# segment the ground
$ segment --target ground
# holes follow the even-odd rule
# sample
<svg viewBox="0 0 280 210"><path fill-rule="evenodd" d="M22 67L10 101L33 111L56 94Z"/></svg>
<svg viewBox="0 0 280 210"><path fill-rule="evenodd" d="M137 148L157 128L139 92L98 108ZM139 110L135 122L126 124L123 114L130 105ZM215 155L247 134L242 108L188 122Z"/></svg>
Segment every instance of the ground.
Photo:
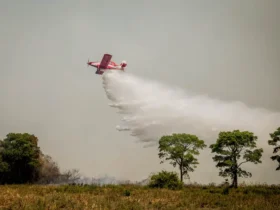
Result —
<svg viewBox="0 0 280 210"><path fill-rule="evenodd" d="M33 209L40 210L46 209L50 210L55 209L71 209L75 210L100 209L171 209L202 209L206 210L211 209L224 209L228 210L233 209L247 209L272 210L279 208L280 204L280 186L268 186L264 185L256 186L242 186L237 189L229 189L225 187L209 186L187 186L180 190L154 189L150 189L147 187L131 185L90 186L74 186L70 185L60 186L28 185L4 185L0 187L0 209L24 209L29 210Z"/></svg>

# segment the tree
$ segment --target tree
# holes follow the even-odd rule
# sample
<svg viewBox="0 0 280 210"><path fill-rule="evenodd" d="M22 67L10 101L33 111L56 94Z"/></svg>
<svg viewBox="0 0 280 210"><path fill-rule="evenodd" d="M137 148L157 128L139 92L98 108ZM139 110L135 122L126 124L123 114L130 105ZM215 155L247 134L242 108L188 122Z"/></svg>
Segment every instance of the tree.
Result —
<svg viewBox="0 0 280 210"><path fill-rule="evenodd" d="M0 164L0 170L5 172L2 174L0 182L9 184L14 183L21 184L19 183L33 182L38 180L40 163L39 160L40 149L38 146L38 139L36 136L26 133L20 134L22 133L9 133L3 141L1 141L0 148L0 157L1 155Z"/></svg>
<svg viewBox="0 0 280 210"><path fill-rule="evenodd" d="M48 155L41 154L40 157L41 166L40 168L39 183L46 183L44 184L54 183L58 181L59 181L60 176L61 176L59 168L56 162L54 162L52 158Z"/></svg>
<svg viewBox="0 0 280 210"><path fill-rule="evenodd" d="M7 162L3 161L2 154L3 149L2 144L3 146L3 142L4 141L0 140L0 184L1 182L1 181L6 173L9 171L9 164Z"/></svg>
<svg viewBox="0 0 280 210"><path fill-rule="evenodd" d="M80 181L81 175L78 169L72 169L70 170L65 171L62 175L61 173L61 181L63 182L70 183L74 183L78 181L79 179Z"/></svg>
<svg viewBox="0 0 280 210"><path fill-rule="evenodd" d="M202 149L207 146L205 145L203 140L200 140L197 136L189 134L185 134L184 133L180 134L175 134L164 136L163 135L159 141L159 158L165 158L165 160L171 160L170 164L172 164L175 168L178 164L180 172L180 180L183 181L183 177L186 176L189 178L189 176L188 172L193 172L196 167L197 164L199 164L197 160L194 156L195 155L199 155L199 153L198 149ZM162 164L165 161L161 161Z"/></svg>
<svg viewBox="0 0 280 210"><path fill-rule="evenodd" d="M270 133L270 135L271 139L269 141L268 139L268 144L274 146L275 146L273 150L273 153L277 153L280 149L280 145L277 144L279 140L280 143L280 127L278 128L272 133ZM271 159L274 160L272 161L277 160L278 164L278 168L277 166L276 170L280 170L280 156L278 155L273 155L272 157L271 155Z"/></svg>
<svg viewBox="0 0 280 210"><path fill-rule="evenodd" d="M232 181L231 187L237 188L238 184L237 179L239 177L251 177L252 175L251 173L241 169L241 165L248 162L251 162L255 164L261 163L260 159L262 156L263 150L262 148L253 150L251 149L256 148L257 135L256 137L252 132L246 131L242 132L238 130L233 130L235 131L221 132L220 131L219 136L215 144L210 145L211 150L212 148L212 153L216 153L220 155L214 155L213 160L219 163L215 166L221 169L219 175L223 177L231 177ZM239 160L241 156L244 160L240 163Z"/></svg>
<svg viewBox="0 0 280 210"><path fill-rule="evenodd" d="M3 161L1 154L0 155L0 183L1 185L2 181L7 174L9 170L9 164Z"/></svg>

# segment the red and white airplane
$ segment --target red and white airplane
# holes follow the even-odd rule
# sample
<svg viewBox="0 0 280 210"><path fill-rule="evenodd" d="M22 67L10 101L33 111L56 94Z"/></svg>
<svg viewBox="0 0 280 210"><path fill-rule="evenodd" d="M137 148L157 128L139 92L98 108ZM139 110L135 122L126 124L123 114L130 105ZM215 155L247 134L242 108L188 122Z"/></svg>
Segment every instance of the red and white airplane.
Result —
<svg viewBox="0 0 280 210"><path fill-rule="evenodd" d="M96 68L97 68L96 73L101 75L105 72L103 71L112 70L120 70L124 71L124 70L127 65L126 61L122 61L119 65L112 61L111 62L112 55L108 54L104 54L102 59L101 62L89 62L89 60L87 64Z"/></svg>

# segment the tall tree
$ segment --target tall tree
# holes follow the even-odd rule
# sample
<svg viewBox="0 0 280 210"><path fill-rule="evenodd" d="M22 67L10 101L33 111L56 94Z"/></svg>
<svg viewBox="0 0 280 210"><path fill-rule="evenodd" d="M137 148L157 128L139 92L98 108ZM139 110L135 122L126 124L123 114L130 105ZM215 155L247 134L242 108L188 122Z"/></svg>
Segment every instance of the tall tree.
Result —
<svg viewBox="0 0 280 210"><path fill-rule="evenodd" d="M9 164L7 162L3 161L1 153L0 154L0 184L2 183L4 178L7 174L9 171Z"/></svg>
<svg viewBox="0 0 280 210"><path fill-rule="evenodd" d="M1 159L2 164L2 169L5 169L5 172L1 178L1 182L8 183L22 183L33 182L37 180L39 175L40 162L39 161L40 149L38 146L38 139L36 136L26 133L9 133L3 141L1 141L0 149L0 153L2 160ZM4 168L3 166L4 162Z"/></svg>
<svg viewBox="0 0 280 210"><path fill-rule="evenodd" d="M3 160L1 151L3 151L3 146L2 148L3 142L4 141L0 140L0 184L1 182L1 181L3 178L6 172L7 173L9 170L9 164Z"/></svg>
<svg viewBox="0 0 280 210"><path fill-rule="evenodd" d="M280 149L280 145L276 143L280 142L280 127L278 128L272 133L270 133L270 135L271 139L269 141L268 139L268 144L274 146L275 146L273 150L273 152L274 154L278 152ZM276 170L280 170L280 155L273 155L272 157L271 155L271 159L274 161L275 159L278 163L278 168L277 166Z"/></svg>
<svg viewBox="0 0 280 210"><path fill-rule="evenodd" d="M165 158L165 160L171 160L170 164L172 164L175 168L178 164L180 172L180 178L182 182L185 175L187 178L189 178L189 176L188 172L193 172L196 167L197 164L199 164L197 159L193 156L195 155L199 155L199 149L202 149L207 146L205 145L203 140L200 140L197 136L189 134L179 133L181 134L174 134L170 135L162 136L159 141L159 148L158 146L159 151L158 156L159 154L159 158ZM165 161L161 161L162 164Z"/></svg>
<svg viewBox="0 0 280 210"><path fill-rule="evenodd" d="M238 130L233 130L235 131L221 132L220 131L219 136L215 144L210 145L211 150L212 148L212 153L218 153L212 159L217 163L216 167L220 168L220 172L219 175L223 177L231 177L232 181L231 187L237 188L238 184L238 177L251 177L252 175L251 173L241 169L241 165L248 162L252 162L256 164L261 163L260 157L261 159L263 151L262 148L251 150L256 147L257 136L255 136L252 132L246 131L242 132ZM243 160L242 162L238 162L242 155Z"/></svg>

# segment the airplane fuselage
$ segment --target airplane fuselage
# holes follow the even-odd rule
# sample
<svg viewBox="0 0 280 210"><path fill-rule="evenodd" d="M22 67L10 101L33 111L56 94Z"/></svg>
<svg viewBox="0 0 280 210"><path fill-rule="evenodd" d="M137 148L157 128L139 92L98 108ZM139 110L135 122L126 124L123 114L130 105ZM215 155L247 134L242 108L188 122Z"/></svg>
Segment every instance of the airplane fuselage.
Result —
<svg viewBox="0 0 280 210"><path fill-rule="evenodd" d="M109 64L108 65L106 69L102 68L100 68L100 62L88 62L88 66L89 65L93 67L97 68L96 73L97 74L101 74L101 75L105 72L103 71L110 70L120 70L124 71L125 66L114 64L116 63L112 62Z"/></svg>
<svg viewBox="0 0 280 210"><path fill-rule="evenodd" d="M117 64L113 61L111 61L112 55L108 54L104 54L103 58L102 58L101 62L88 62L87 64L93 67L97 68L96 73L97 74L102 74L105 72L103 71L112 70L120 70L124 71L124 70L127 65L126 61L123 61L119 64Z"/></svg>
<svg viewBox="0 0 280 210"><path fill-rule="evenodd" d="M89 62L88 65L92 66L100 70L112 69L123 70L125 70L123 69L125 68L120 65L115 65L109 64L107 68L105 69L99 68L100 64L100 62Z"/></svg>

